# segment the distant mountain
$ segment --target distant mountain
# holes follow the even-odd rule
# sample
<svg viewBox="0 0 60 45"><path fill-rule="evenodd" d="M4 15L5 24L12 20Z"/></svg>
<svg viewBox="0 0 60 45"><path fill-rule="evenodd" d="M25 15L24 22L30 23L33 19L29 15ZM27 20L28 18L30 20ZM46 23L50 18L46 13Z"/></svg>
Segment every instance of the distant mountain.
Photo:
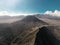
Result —
<svg viewBox="0 0 60 45"><path fill-rule="evenodd" d="M23 15L19 16L0 16L0 19L7 19L18 18L23 18L25 16Z"/></svg>
<svg viewBox="0 0 60 45"><path fill-rule="evenodd" d="M23 16L0 16L0 23L11 23L15 22L24 18L26 16L21 15Z"/></svg>
<svg viewBox="0 0 60 45"><path fill-rule="evenodd" d="M46 18L56 20L60 20L60 17L56 16L54 16L47 14L35 14L37 15L33 15L39 18Z"/></svg>
<svg viewBox="0 0 60 45"><path fill-rule="evenodd" d="M0 16L0 19L4 19L11 18L10 16Z"/></svg>

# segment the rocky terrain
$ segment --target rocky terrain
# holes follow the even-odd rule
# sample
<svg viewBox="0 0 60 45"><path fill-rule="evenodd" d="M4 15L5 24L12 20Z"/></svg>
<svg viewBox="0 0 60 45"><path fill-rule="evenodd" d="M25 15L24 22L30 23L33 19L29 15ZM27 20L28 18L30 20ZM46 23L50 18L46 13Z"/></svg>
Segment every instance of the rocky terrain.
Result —
<svg viewBox="0 0 60 45"><path fill-rule="evenodd" d="M12 23L6 23L0 24L0 45L60 45L60 25L55 25L58 24L53 22L52 24L52 20L47 18L41 18L34 16L27 16L21 20L15 21ZM47 20L48 20L48 21L47 22ZM51 20L51 21L50 22L50 20ZM54 21L54 20L53 19L53 21ZM56 20L56 22L57 22L57 21Z"/></svg>

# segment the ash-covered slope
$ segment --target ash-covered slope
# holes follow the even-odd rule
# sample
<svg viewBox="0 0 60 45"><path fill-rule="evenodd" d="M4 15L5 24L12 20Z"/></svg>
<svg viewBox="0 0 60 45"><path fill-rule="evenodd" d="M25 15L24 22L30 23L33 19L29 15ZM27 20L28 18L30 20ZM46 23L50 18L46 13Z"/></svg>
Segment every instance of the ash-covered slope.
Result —
<svg viewBox="0 0 60 45"><path fill-rule="evenodd" d="M33 16L28 16L24 18L23 20L13 23L13 26L16 30L14 31L14 34L16 36L14 39L11 44L14 45L16 44L16 45L60 45L60 40L59 39L60 39L60 35L59 35L60 33L59 33L59 30L58 30L59 28L56 27L54 26L50 26L49 25L46 28L45 27L41 28L41 27L38 26L44 26L44 25L47 25L47 23L44 22ZM40 31L38 32L38 30L37 29L39 29ZM40 27L36 29L36 27ZM36 34L39 36L36 36ZM34 38L36 37L37 39ZM37 34L37 32L39 33ZM34 44L34 42L36 43ZM40 28L40 29L39 28ZM37 40L37 41L36 40ZM36 41L36 42L35 41Z"/></svg>
<svg viewBox="0 0 60 45"><path fill-rule="evenodd" d="M17 21L18 22L12 23L12 28L14 28L13 30L17 30L15 33L18 32L20 33L21 30L23 31L23 30L28 30L29 29L29 30L32 29L33 27L42 26L42 25L47 25L47 23L46 22L44 22L41 20L35 17L35 16L28 16L23 19L21 21ZM15 28L16 28L16 29Z"/></svg>
<svg viewBox="0 0 60 45"><path fill-rule="evenodd" d="M0 45L10 45L11 42L13 38L12 30L11 29L10 24L9 24L3 23L5 24L0 24Z"/></svg>
<svg viewBox="0 0 60 45"><path fill-rule="evenodd" d="M12 45L16 44L17 45L28 45L26 44L30 45L33 45L34 43L35 35L37 31L37 28L40 26L46 25L48 24L40 20L34 16L29 16L25 17L23 20L13 23L12 26L13 34L15 37L13 41L11 43Z"/></svg>
<svg viewBox="0 0 60 45"><path fill-rule="evenodd" d="M28 16L26 17L20 21L15 22L15 23L8 24L4 23L6 24L0 24L0 45L25 45L28 43L28 45L29 45L33 44L32 45L34 44L34 40L36 32L36 28L42 25L48 24L44 22L33 16ZM27 42L28 40L29 42ZM24 43L25 43L26 44L24 44ZM30 44L30 43L31 43L32 44Z"/></svg>
<svg viewBox="0 0 60 45"><path fill-rule="evenodd" d="M19 21L9 24L0 24L0 45L60 45L60 27L50 26L45 22L39 19L34 16L28 16L23 19ZM44 26L45 26L45 27L44 28ZM41 27L42 27L42 28L41 29ZM39 31L38 32L38 30L39 30ZM37 35L36 36L36 34L37 34ZM36 38L36 39L35 40L35 38ZM39 39L38 40L38 38L39 38ZM35 42L35 43L34 44L34 42Z"/></svg>

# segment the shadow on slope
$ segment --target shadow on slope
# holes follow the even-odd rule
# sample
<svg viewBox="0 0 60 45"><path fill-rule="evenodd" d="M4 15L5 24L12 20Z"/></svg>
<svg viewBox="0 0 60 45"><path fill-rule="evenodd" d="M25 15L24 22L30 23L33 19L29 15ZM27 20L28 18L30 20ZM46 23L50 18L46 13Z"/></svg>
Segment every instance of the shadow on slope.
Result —
<svg viewBox="0 0 60 45"><path fill-rule="evenodd" d="M50 31L49 33L49 29L46 27L41 27L43 28L39 29L39 31L36 35L35 44L33 45L60 45L59 42L60 44L59 40L56 39Z"/></svg>

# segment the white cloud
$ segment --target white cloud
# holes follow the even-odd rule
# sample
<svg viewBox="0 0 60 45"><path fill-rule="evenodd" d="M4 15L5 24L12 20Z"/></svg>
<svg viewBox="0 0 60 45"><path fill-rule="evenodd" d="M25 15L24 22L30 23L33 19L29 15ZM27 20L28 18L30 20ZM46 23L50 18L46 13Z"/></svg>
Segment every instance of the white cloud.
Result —
<svg viewBox="0 0 60 45"><path fill-rule="evenodd" d="M54 12L50 11L47 11L43 14L48 14L52 16L60 16L60 11L56 10Z"/></svg>
<svg viewBox="0 0 60 45"><path fill-rule="evenodd" d="M22 15L27 16L27 15L31 15L33 14L26 13L18 12L14 12L4 11L0 11L0 16L18 16Z"/></svg>
<svg viewBox="0 0 60 45"><path fill-rule="evenodd" d="M17 14L15 13L14 13L6 11L0 11L0 16L13 16Z"/></svg>

